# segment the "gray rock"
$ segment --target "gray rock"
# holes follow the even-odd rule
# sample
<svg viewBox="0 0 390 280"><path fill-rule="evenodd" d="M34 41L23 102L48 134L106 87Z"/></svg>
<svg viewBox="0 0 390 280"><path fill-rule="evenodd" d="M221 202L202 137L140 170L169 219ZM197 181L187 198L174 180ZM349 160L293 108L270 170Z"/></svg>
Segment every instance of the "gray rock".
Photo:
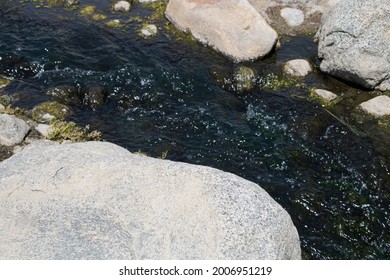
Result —
<svg viewBox="0 0 390 280"><path fill-rule="evenodd" d="M321 98L326 101L331 102L338 98L338 95L335 94L329 91L321 89L315 89L314 91L316 95L320 97Z"/></svg>
<svg viewBox="0 0 390 280"><path fill-rule="evenodd" d="M142 36L144 37L148 37L155 36L157 34L158 30L156 25L152 24L148 24L144 26L143 26L141 30L140 31Z"/></svg>
<svg viewBox="0 0 390 280"><path fill-rule="evenodd" d="M255 73L251 68L243 66L239 66L235 71L234 74L233 82L234 81L236 91L240 93L251 90L254 86L256 82L256 77Z"/></svg>
<svg viewBox="0 0 390 280"><path fill-rule="evenodd" d="M5 110L5 106L1 104L0 105L0 110Z"/></svg>
<svg viewBox="0 0 390 280"><path fill-rule="evenodd" d="M131 4L127 1L122 1L124 0L120 1L119 1L114 4L113 9L114 11L119 12L129 12L131 7Z"/></svg>
<svg viewBox="0 0 390 280"><path fill-rule="evenodd" d="M211 46L215 49L231 57L237 61L250 60L265 56L271 51L277 40L277 34L268 24L264 19L247 0L186 0L170 0L166 10L166 16L179 29L185 31L190 31L194 37L203 43Z"/></svg>
<svg viewBox="0 0 390 280"><path fill-rule="evenodd" d="M4 114L0 114L0 145L11 146L21 143L26 136L30 129L29 125L25 121L10 115Z"/></svg>
<svg viewBox="0 0 390 280"><path fill-rule="evenodd" d="M299 237L288 213L257 185L234 175L211 168L134 155L113 144L102 142L88 142L82 143L33 148L22 152L0 163L0 259L300 259Z"/></svg>
<svg viewBox="0 0 390 280"><path fill-rule="evenodd" d="M312 70L312 68L310 64L307 60L301 59L294 59L296 60L291 60L287 62L284 66L284 72L292 76L302 77L308 75Z"/></svg>
<svg viewBox="0 0 390 280"><path fill-rule="evenodd" d="M297 26L301 25L304 21L305 16L302 10L293 8L283 8L280 13L283 18L289 26Z"/></svg>
<svg viewBox="0 0 390 280"><path fill-rule="evenodd" d="M320 66L321 70L327 73L370 89L375 88L386 90L390 90L390 50L389 46L390 38L390 1L376 0L369 1L363 0L344 0L335 5L331 11L323 17L320 29L318 33L319 45L318 52L319 56L322 61Z"/></svg>
<svg viewBox="0 0 390 280"><path fill-rule="evenodd" d="M51 126L47 124L38 124L35 128L42 136L47 137L48 137L52 130Z"/></svg>
<svg viewBox="0 0 390 280"><path fill-rule="evenodd" d="M378 96L360 104L360 106L364 111L377 117L381 117L385 116L390 115L390 97L382 95L383 96Z"/></svg>

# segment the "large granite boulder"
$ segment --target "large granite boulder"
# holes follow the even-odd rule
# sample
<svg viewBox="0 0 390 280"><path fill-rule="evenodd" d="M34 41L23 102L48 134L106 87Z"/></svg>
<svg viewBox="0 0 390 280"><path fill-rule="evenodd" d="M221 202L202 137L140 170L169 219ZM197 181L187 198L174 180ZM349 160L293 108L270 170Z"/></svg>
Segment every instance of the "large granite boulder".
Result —
<svg viewBox="0 0 390 280"><path fill-rule="evenodd" d="M25 150L0 163L0 259L300 259L300 246L298 234L287 212L279 205L259 186L232 174L206 167L155 159L131 154L126 150L113 144L101 142L84 143L38 147Z"/></svg>
<svg viewBox="0 0 390 280"><path fill-rule="evenodd" d="M321 27L318 34L319 44L318 52L319 56L322 61L320 66L322 71L351 82L370 89L375 88L382 90L390 90L390 8L390 0L374 0L370 1L362 0L343 0L333 7L331 11L323 17Z"/></svg>
<svg viewBox="0 0 390 280"><path fill-rule="evenodd" d="M166 16L176 27L183 31L190 31L196 39L231 57L237 61L250 60L265 56L271 51L277 40L277 34L256 10L247 0L170 0L166 10Z"/></svg>

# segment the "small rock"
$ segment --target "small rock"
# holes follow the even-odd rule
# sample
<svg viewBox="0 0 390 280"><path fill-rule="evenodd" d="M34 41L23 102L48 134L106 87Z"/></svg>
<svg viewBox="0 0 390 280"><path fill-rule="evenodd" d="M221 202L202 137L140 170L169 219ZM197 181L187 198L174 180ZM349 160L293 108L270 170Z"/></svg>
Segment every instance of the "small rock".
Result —
<svg viewBox="0 0 390 280"><path fill-rule="evenodd" d="M308 75L312 70L312 68L309 62L303 59L294 59L296 60L291 60L286 63L284 67L284 72L289 75L294 76L302 77Z"/></svg>
<svg viewBox="0 0 390 280"><path fill-rule="evenodd" d="M254 72L251 68L247 67L241 66L236 69L236 70L234 74L234 81L236 85L236 90L241 93L248 90L252 89L255 83L255 74Z"/></svg>
<svg viewBox="0 0 390 280"><path fill-rule="evenodd" d="M103 86L95 85L96 86L91 86L86 89L84 93L84 97L83 102L84 104L89 106L94 109L98 107L103 105L106 101L108 93L108 89Z"/></svg>
<svg viewBox="0 0 390 280"><path fill-rule="evenodd" d="M51 133L52 129L50 125L44 124L38 124L35 128L42 136L47 137Z"/></svg>
<svg viewBox="0 0 390 280"><path fill-rule="evenodd" d="M113 7L114 11L119 12L129 12L131 7L131 4L129 2L125 1L117 1L119 2L115 3Z"/></svg>
<svg viewBox="0 0 390 280"><path fill-rule="evenodd" d="M55 102L45 102L38 105L33 108L32 113L33 118L38 122L49 122L54 119L64 120L65 118L71 114L71 112L69 108L65 105L54 101Z"/></svg>
<svg viewBox="0 0 390 280"><path fill-rule="evenodd" d="M304 21L304 16L305 18L303 11L298 9L292 8L283 8L280 12L281 15L288 25L293 27L301 25Z"/></svg>
<svg viewBox="0 0 390 280"><path fill-rule="evenodd" d="M157 26L152 24L147 24L149 25L145 25L141 30L141 32L140 30L142 36L146 37L155 36L157 33Z"/></svg>
<svg viewBox="0 0 390 280"><path fill-rule="evenodd" d="M385 116L390 115L390 97L388 96L382 95L377 97L376 97L360 104L359 106L365 111L368 113L373 115L377 117L381 117Z"/></svg>
<svg viewBox="0 0 390 280"><path fill-rule="evenodd" d="M5 106L1 104L0 105L0 110L5 110Z"/></svg>
<svg viewBox="0 0 390 280"><path fill-rule="evenodd" d="M337 95L329 91L321 89L315 89L314 92L320 97L326 101L330 102L334 100L339 97Z"/></svg>
<svg viewBox="0 0 390 280"><path fill-rule="evenodd" d="M26 136L30 129L29 125L25 121L10 115L4 114L0 114L0 145L11 146L21 143Z"/></svg>

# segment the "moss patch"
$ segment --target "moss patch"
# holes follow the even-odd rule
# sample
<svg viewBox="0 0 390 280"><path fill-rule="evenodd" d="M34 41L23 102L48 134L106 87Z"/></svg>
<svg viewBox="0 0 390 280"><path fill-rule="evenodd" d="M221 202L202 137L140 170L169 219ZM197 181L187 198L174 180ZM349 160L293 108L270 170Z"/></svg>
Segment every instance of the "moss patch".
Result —
<svg viewBox="0 0 390 280"><path fill-rule="evenodd" d="M1 89L7 86L11 83L12 79L10 78L5 77L0 75L0 89Z"/></svg>
<svg viewBox="0 0 390 280"><path fill-rule="evenodd" d="M51 131L48 136L47 139L61 142L65 140L69 140L74 142L95 141L101 139L101 132L95 131L89 132L89 127L82 128L78 126L73 122L68 122L57 120L55 120L50 123Z"/></svg>
<svg viewBox="0 0 390 280"><path fill-rule="evenodd" d="M298 80L289 76L284 76L272 74L268 74L260 79L260 87L274 91L278 91L283 89L287 89L292 87L296 87L301 88L305 86Z"/></svg>
<svg viewBox="0 0 390 280"><path fill-rule="evenodd" d="M89 16L93 15L96 11L96 7L94 6L83 6L80 10L80 14L84 16Z"/></svg>
<svg viewBox="0 0 390 280"><path fill-rule="evenodd" d="M96 21L100 21L106 19L107 17L106 15L102 14L97 13L99 14L94 14L92 15L92 19Z"/></svg>
<svg viewBox="0 0 390 280"><path fill-rule="evenodd" d="M309 100L320 104L325 107L329 107L333 106L339 102L342 98L339 96L336 98L332 100L327 100L322 97L316 93L315 88L310 88L309 91Z"/></svg>
<svg viewBox="0 0 390 280"><path fill-rule="evenodd" d="M124 26L125 24L118 20L110 20L106 22L106 25L113 28L120 28Z"/></svg>
<svg viewBox="0 0 390 280"><path fill-rule="evenodd" d="M45 102L36 106L32 111L32 118L38 122L48 122L54 119L60 120L64 120L65 118L71 114L71 112L69 108L65 105L61 104L57 102Z"/></svg>
<svg viewBox="0 0 390 280"><path fill-rule="evenodd" d="M236 90L241 93L245 91L249 91L250 90L255 86L256 82L256 76L254 72L251 68L243 66L240 66L235 70L234 75L234 81L236 85Z"/></svg>
<svg viewBox="0 0 390 280"><path fill-rule="evenodd" d="M154 11L152 15L148 18L152 21L156 21L161 20L165 18L165 11L168 4L168 1L166 0L160 0L162 1L151 2L147 3L149 2L140 3L140 4L153 10Z"/></svg>
<svg viewBox="0 0 390 280"><path fill-rule="evenodd" d="M30 117L31 117L31 113L28 111L24 109L18 108L20 107L15 107L15 108L10 105L2 104L6 107L4 109L0 109L0 113L17 116ZM1 101L0 103L2 103Z"/></svg>

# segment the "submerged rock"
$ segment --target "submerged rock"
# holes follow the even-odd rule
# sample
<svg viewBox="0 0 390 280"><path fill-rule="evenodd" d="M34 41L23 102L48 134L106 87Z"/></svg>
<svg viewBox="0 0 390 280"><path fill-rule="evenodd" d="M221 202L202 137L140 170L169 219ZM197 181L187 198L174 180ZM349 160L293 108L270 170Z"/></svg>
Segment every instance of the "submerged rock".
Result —
<svg viewBox="0 0 390 280"><path fill-rule="evenodd" d="M390 1L374 0L370 1L362 0L344 0L335 5L331 11L323 17L322 23L318 35L319 45L318 52L319 56L322 61L320 65L321 70L327 73L370 89L377 88L381 90L390 90L390 50L389 46L390 38Z"/></svg>
<svg viewBox="0 0 390 280"><path fill-rule="evenodd" d="M5 114L0 114L0 145L11 146L21 143L26 136L30 129L29 125L25 121L14 116L9 115Z"/></svg>
<svg viewBox="0 0 390 280"><path fill-rule="evenodd" d="M239 66L235 71L233 80L235 85L236 90L240 93L247 91L252 89L256 83L256 76L254 72L251 68L243 66Z"/></svg>
<svg viewBox="0 0 390 280"><path fill-rule="evenodd" d="M190 31L194 37L203 43L211 46L215 49L231 57L237 61L250 60L265 56L271 51L277 40L277 34L247 0L170 0L166 10L166 17L179 29L183 31Z"/></svg>
<svg viewBox="0 0 390 280"><path fill-rule="evenodd" d="M87 87L84 91L83 103L89 106L94 109L101 106L105 104L106 100L107 100L108 90L106 87L98 85L94 85L94 86Z"/></svg>
<svg viewBox="0 0 390 280"><path fill-rule="evenodd" d="M140 31L140 35L143 37L148 37L155 36L157 34L158 30L156 25L152 24L147 24L143 26Z"/></svg>
<svg viewBox="0 0 390 280"><path fill-rule="evenodd" d="M303 59L294 59L296 60L291 60L287 62L284 66L284 72L292 76L301 77L308 75L312 70L312 68L310 64L307 60Z"/></svg>
<svg viewBox="0 0 390 280"><path fill-rule="evenodd" d="M315 89L314 92L317 96L321 98L325 101L327 102L331 102L337 99L338 97L338 95L334 94L334 93L327 90L319 89Z"/></svg>
<svg viewBox="0 0 390 280"><path fill-rule="evenodd" d="M103 141L32 148L22 152L0 163L0 239L0 259L300 259L300 246L298 234L287 212L279 205L259 186L232 174L211 168L134 155L115 145Z"/></svg>
<svg viewBox="0 0 390 280"><path fill-rule="evenodd" d="M42 122L48 123L53 120L56 119L62 120L69 116L71 113L70 109L65 105L54 101L55 102L45 102L38 105L34 107L32 111L32 115L35 121Z"/></svg>
<svg viewBox="0 0 390 280"><path fill-rule="evenodd" d="M49 88L46 92L46 94L53 97L53 98L59 102L66 104L74 104L78 105L81 104L80 95L79 97L78 89L74 86L56 86L58 87Z"/></svg>
<svg viewBox="0 0 390 280"><path fill-rule="evenodd" d="M123 0L116 2L113 6L113 10L117 12L129 12L131 7L131 5L128 1L124 1Z"/></svg>

